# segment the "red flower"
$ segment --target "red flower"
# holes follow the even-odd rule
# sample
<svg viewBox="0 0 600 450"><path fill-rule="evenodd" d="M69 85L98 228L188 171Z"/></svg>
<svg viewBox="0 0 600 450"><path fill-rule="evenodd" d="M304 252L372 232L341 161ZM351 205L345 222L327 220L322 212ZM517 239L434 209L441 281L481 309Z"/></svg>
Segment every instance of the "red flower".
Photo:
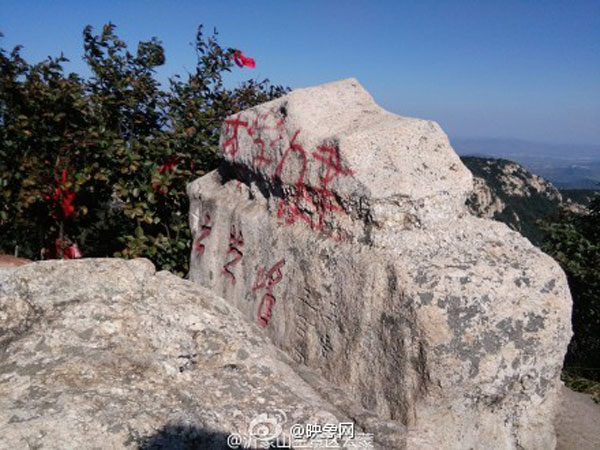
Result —
<svg viewBox="0 0 600 450"><path fill-rule="evenodd" d="M162 173L168 170L175 170L176 165L178 160L178 156L170 156L172 157L167 158L163 164L159 167L158 172Z"/></svg>
<svg viewBox="0 0 600 450"><path fill-rule="evenodd" d="M75 209L72 203L75 197L75 193L73 192L68 192L68 191L63 193L63 198L61 203L61 207L63 214L65 218L69 217L74 213Z"/></svg>
<svg viewBox="0 0 600 450"><path fill-rule="evenodd" d="M164 194L163 195L168 193L168 189L160 187L159 187L157 183L152 183L152 189L160 194Z"/></svg>
<svg viewBox="0 0 600 450"><path fill-rule="evenodd" d="M73 244L68 247L66 242L61 244L60 238L55 240L56 255L58 258L67 259L77 259L83 256L78 248L77 244Z"/></svg>
<svg viewBox="0 0 600 450"><path fill-rule="evenodd" d="M55 210L51 215L58 220L60 214L63 219L71 216L75 211L73 204L75 197L75 192L70 191L67 185L67 170L63 168L60 181L57 180L57 187L52 190L50 194L45 194L44 198L53 202ZM62 216L60 213L62 210Z"/></svg>
<svg viewBox="0 0 600 450"><path fill-rule="evenodd" d="M82 255L76 244L74 244L65 249L64 255L64 259L77 259L82 257Z"/></svg>
<svg viewBox="0 0 600 450"><path fill-rule="evenodd" d="M250 68L255 68L256 64L254 59L246 56L239 50L235 50L233 57L235 63L240 67L246 66Z"/></svg>

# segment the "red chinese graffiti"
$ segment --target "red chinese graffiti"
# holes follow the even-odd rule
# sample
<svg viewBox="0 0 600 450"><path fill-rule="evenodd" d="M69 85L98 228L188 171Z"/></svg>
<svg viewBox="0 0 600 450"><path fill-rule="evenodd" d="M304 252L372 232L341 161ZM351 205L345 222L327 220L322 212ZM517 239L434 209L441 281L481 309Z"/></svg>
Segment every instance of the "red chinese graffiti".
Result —
<svg viewBox="0 0 600 450"><path fill-rule="evenodd" d="M243 257L243 253L240 249L244 244L243 233L242 235L241 229L238 233L234 224L232 224L230 231L229 247L226 255L233 255L233 259L226 263L223 267L223 272L230 280L232 284L235 284L236 280L234 273L232 271L232 267L240 262Z"/></svg>
<svg viewBox="0 0 600 450"><path fill-rule="evenodd" d="M265 139L262 137L265 131L272 130L277 137L273 139L265 138L270 141L269 149L272 150L276 147L277 143L281 141L283 136L282 132L283 126L283 120L281 119L273 126L267 125L267 121L271 118L271 114L268 110L265 114L261 115L257 113L249 130L249 134L252 136L257 136L253 141L254 145L258 147L259 149L258 153L254 155L252 163L255 168L258 168L262 166L267 166L274 162L274 156L272 157L267 156L265 147L266 145Z"/></svg>
<svg viewBox="0 0 600 450"><path fill-rule="evenodd" d="M307 193L307 186L304 181L308 159L306 152L302 146L296 141L301 130L297 130L294 134L289 144L277 166L275 172L276 179L282 180L285 164L289 159L292 152L296 153L300 159L301 163L300 171L294 183L295 191L292 196L285 199L282 198L279 202L277 212L278 218L283 218L286 224L292 224L299 218L311 226L313 221L309 215L301 211L300 206L301 199L307 200L310 204L310 198Z"/></svg>
<svg viewBox="0 0 600 450"><path fill-rule="evenodd" d="M201 242L205 239L211 234L212 229L211 222L211 218L208 212L205 216L203 226L202 224L200 231L200 235L196 239L194 246L194 250L199 256L203 255L205 249L205 245Z"/></svg>
<svg viewBox="0 0 600 450"><path fill-rule="evenodd" d="M354 173L349 169L341 166L341 161L338 148L332 146L322 145L317 147L317 151L313 153L313 157L320 162L327 168L324 176L321 176L321 183L324 189L325 189L330 182L338 175L350 175Z"/></svg>
<svg viewBox="0 0 600 450"><path fill-rule="evenodd" d="M258 137L258 138L254 139L254 144L260 148L258 154L253 156L253 166L257 167L257 168L263 165L268 165L272 163L273 159L268 157L265 153L265 143L262 138Z"/></svg>
<svg viewBox="0 0 600 450"><path fill-rule="evenodd" d="M231 130L231 136L226 139L223 145L223 151L226 156L228 155L233 158L239 150L239 128L242 127L248 129L248 122L240 120L240 114L234 119L225 120L226 130L226 136Z"/></svg>
<svg viewBox="0 0 600 450"><path fill-rule="evenodd" d="M307 161L307 157L306 152L302 146L298 143L296 141L301 130L297 130L294 134L290 142L281 159L277 165L275 172L275 176L281 180L284 167L286 161L292 152L296 152L302 161L302 165L300 171L297 178L295 182L295 187L300 187L304 186L304 178L306 171Z"/></svg>
<svg viewBox="0 0 600 450"><path fill-rule="evenodd" d="M317 146L316 151L308 152L300 142L300 128L290 136L284 128L284 119L278 111L268 111L264 113L253 112L254 118L250 116L242 120L240 114L234 119L226 121L225 135L229 136L225 141L223 150L226 157L233 159L239 150L239 131L242 127L252 139L253 145L252 165L256 169L270 167L272 180L280 182L291 177L292 193L279 200L277 207L277 217L287 225L294 224L298 219L315 231L323 233L328 237L341 240L343 237L328 230L326 224L328 214L344 212L329 185L336 177L352 175L353 171L342 165L338 147L331 144ZM305 182L308 164L318 164L322 173L316 186ZM277 146L285 148L281 157L277 157Z"/></svg>
<svg viewBox="0 0 600 450"><path fill-rule="evenodd" d="M293 224L297 218L308 224L311 229L325 233L328 237L339 238L341 237L325 230L325 220L328 212L343 212L342 208L338 205L335 196L329 187L329 183L333 181L338 175L349 175L353 173L350 169L342 167L338 149L333 146L321 145L312 154L313 158L325 167L325 173L320 176L319 186L311 187L304 183L305 163L301 170L300 175L296 182L296 191L293 195L285 199L281 199L278 206L277 214L279 218L283 218L286 224ZM312 215L307 214L307 210L313 211ZM284 163L286 159L282 159L280 164ZM275 174L280 175L280 170ZM296 132L294 139L298 136Z"/></svg>
<svg viewBox="0 0 600 450"><path fill-rule="evenodd" d="M324 231L324 220L328 212L343 212L343 209L338 205L334 195L329 187L329 183L333 181L336 177L341 175L345 176L355 173L348 168L342 167L339 153L339 149L333 146L322 145L317 147L317 151L313 153L313 157L322 163L326 168L325 174L320 176L320 186L317 187L314 205L318 211L317 220L313 225L313 229L320 231Z"/></svg>
<svg viewBox="0 0 600 450"><path fill-rule="evenodd" d="M272 315L272 309L276 301L273 292L273 287L283 279L282 268L285 264L285 260L282 259L269 269L269 271L265 273L265 266L258 270L257 277L252 288L253 291L264 289L266 289L266 293L263 295L258 308L258 323L260 327L265 328L268 324Z"/></svg>
<svg viewBox="0 0 600 450"><path fill-rule="evenodd" d="M242 120L241 113L232 119L225 120L224 125L224 130L225 140L223 144L223 153L226 158L233 159L239 151L240 145L239 139L241 138L240 130L244 130L252 139L253 145L259 149L258 153L253 156L253 166L258 167L262 165L269 165L275 160L266 154L267 150L267 142L270 141L268 149L274 149L278 142L282 140L283 136L283 118L278 118L271 110L263 113L257 112L251 112L243 113L247 116L254 113L254 118L247 117ZM270 131L277 136L272 138L264 133Z"/></svg>

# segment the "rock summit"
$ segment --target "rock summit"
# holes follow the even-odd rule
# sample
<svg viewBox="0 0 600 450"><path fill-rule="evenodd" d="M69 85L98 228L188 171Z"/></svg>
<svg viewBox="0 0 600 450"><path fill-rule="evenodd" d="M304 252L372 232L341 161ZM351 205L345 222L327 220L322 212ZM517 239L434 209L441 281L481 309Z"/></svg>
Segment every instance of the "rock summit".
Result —
<svg viewBox="0 0 600 450"><path fill-rule="evenodd" d="M553 423L560 384L560 371L571 333L571 300L565 275L555 261L503 224L470 216L464 204L473 190L473 178L452 148L446 135L435 122L398 116L380 108L356 80L350 79L295 91L283 97L233 115L225 120L221 133L222 164L219 169L189 184L190 224L194 236L190 278L227 300L300 366L312 368L383 420L392 420L407 427L406 448L444 448L547 449L555 446Z"/></svg>

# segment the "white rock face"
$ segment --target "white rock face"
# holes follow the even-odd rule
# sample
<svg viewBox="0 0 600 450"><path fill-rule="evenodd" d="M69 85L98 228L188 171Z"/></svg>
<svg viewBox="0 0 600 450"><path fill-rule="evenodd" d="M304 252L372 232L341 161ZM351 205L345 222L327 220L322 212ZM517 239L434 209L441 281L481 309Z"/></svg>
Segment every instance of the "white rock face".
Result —
<svg viewBox="0 0 600 450"><path fill-rule="evenodd" d="M571 334L570 321L571 301L565 276L553 260L503 224L476 218L466 213L465 200L472 192L472 177L448 143L447 137L435 122L396 116L380 108L355 79L295 91L284 97L232 116L223 125L221 140L224 161L220 169L189 184L190 225L195 238L191 260L190 278L228 300L299 364L310 367L360 401L364 408L408 427L407 449L440 448L548 449L556 446L553 426L562 362Z"/></svg>
<svg viewBox="0 0 600 450"><path fill-rule="evenodd" d="M295 372L289 365L290 359L271 345L258 328L244 321L239 311L207 290L166 272L156 272L148 260L83 259L79 260L38 262L0 273L0 449L42 448L47 449L225 449L228 436L236 435L247 448L264 448L272 438L290 442L290 428L295 425L355 422L355 446L370 439L376 449L405 448L406 434L403 425L383 421L361 407L350 397L309 370Z"/></svg>

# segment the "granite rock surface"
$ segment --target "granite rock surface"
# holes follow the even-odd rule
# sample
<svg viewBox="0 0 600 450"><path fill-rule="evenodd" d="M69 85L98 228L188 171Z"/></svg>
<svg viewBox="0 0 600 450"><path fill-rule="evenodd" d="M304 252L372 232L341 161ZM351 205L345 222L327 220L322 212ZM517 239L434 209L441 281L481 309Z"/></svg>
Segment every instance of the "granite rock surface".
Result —
<svg viewBox="0 0 600 450"><path fill-rule="evenodd" d="M472 175L462 163L439 126L434 122L397 116L381 109L355 79L294 91L284 97L231 116L225 122L221 133L222 167L189 184L190 226L194 236L190 278L228 301L290 357L346 391L382 420L391 420L408 428L407 448L442 448L549 449L557 444L553 424L559 396L561 366L571 334L571 299L564 273L553 260L503 224L471 216L464 205L473 190Z"/></svg>
<svg viewBox="0 0 600 450"><path fill-rule="evenodd" d="M236 309L207 290L166 272L156 272L148 260L84 259L68 261L48 261L29 264L0 274L0 449L38 448L49 449L189 449L258 448L272 440L289 438L292 425L355 423L355 444L372 442L372 448L404 448L406 443L405 427L391 421L385 422L362 408L346 393L306 368L292 369L289 358L275 348L255 325L248 323ZM232 435L241 446L227 447L227 438ZM348 439L348 432L338 440L340 445Z"/></svg>

